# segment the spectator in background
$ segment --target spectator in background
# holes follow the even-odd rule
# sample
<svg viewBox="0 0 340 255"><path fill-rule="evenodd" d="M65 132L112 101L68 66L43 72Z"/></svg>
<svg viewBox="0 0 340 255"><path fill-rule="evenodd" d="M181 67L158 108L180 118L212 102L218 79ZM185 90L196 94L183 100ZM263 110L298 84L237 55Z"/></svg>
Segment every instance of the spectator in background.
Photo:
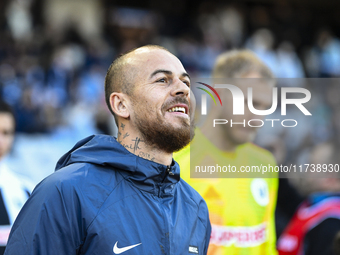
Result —
<svg viewBox="0 0 340 255"><path fill-rule="evenodd" d="M324 78L335 77L340 77L340 71L339 67L340 63L340 40L327 28L325 28L320 30L315 41L313 46L309 48L306 52L304 61L308 75L312 77L320 77Z"/></svg>
<svg viewBox="0 0 340 255"><path fill-rule="evenodd" d="M278 183L278 178L236 178L228 176L215 176L208 178L190 178L189 171L184 171L181 177L200 193L207 202L212 228L212 232L208 254L215 255L227 254L276 255L276 240L274 214L276 202ZM233 116L231 110L233 101L228 91L219 89L218 94L222 97L223 107L215 108L208 113L207 120L201 128L196 130L196 134L190 146L175 154L175 157L182 169L190 169L190 164L197 166L206 165L214 165L225 166L232 165L239 169L242 166L276 165L275 160L271 153L251 143L257 132L257 128L242 127L242 125L231 126L225 125L218 125L212 128L213 119L232 119L237 123L250 120L255 116L247 109L245 115ZM257 58L255 54L248 50L235 50L220 55L215 63L213 78L233 79L234 82L239 81L239 87L246 96L247 84L254 89L253 103L258 110L268 109L271 102L271 94L274 76L266 65Z"/></svg>
<svg viewBox="0 0 340 255"><path fill-rule="evenodd" d="M339 77L340 75L339 64L340 66L340 40L333 35L328 29L320 30L317 40L317 45L319 48L320 54L319 58L320 64L320 69L321 77Z"/></svg>
<svg viewBox="0 0 340 255"><path fill-rule="evenodd" d="M340 231L339 231L336 236L333 244L334 250L334 255L340 255Z"/></svg>
<svg viewBox="0 0 340 255"><path fill-rule="evenodd" d="M338 152L334 144L330 143L324 143L315 146L310 155L310 163L309 169L315 172L309 172L310 176L302 180L302 185L300 187L305 193L309 194L308 198L302 203L298 209L278 241L278 249L280 255L296 255L300 254L309 255L333 255L337 254L334 249L337 245L336 235L340 230L340 184ZM324 166L327 166L326 172Z"/></svg>
<svg viewBox="0 0 340 255"><path fill-rule="evenodd" d="M301 62L299 58L296 53L296 52L292 43L287 41L281 42L277 50L277 56L278 66L281 67L277 69L278 73L277 73L276 77L281 78L302 78L306 75L304 75L304 70Z"/></svg>
<svg viewBox="0 0 340 255"><path fill-rule="evenodd" d="M268 29L259 29L254 32L254 34L247 40L246 45L246 47L256 53L256 54L267 66L271 68L272 72L276 75L276 77L282 78L279 76L279 71L280 67L278 63L278 61L276 53L274 49L274 44L275 40L273 32Z"/></svg>
<svg viewBox="0 0 340 255"><path fill-rule="evenodd" d="M11 227L20 210L28 198L33 188L33 184L25 180L20 175L20 177L10 170L9 166L5 161L5 157L10 151L14 140L15 122L14 116L12 110L9 105L2 101L0 101L0 254L3 255Z"/></svg>

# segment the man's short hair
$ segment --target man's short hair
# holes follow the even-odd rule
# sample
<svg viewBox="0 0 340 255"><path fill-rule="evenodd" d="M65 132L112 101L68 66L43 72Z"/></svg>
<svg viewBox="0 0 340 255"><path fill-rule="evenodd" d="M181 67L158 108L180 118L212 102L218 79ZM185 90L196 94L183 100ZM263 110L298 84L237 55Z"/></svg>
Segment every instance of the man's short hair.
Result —
<svg viewBox="0 0 340 255"><path fill-rule="evenodd" d="M4 101L0 99L0 113L8 113L12 115L14 119L14 113L12 107Z"/></svg>
<svg viewBox="0 0 340 255"><path fill-rule="evenodd" d="M166 48L156 45L146 45L139 48L133 49L121 55L116 59L113 62L108 69L105 79L105 100L108 107L111 112L115 118L117 124L118 124L117 119L110 105L110 95L114 92L121 92L128 95L132 95L134 87L134 72L129 72L127 64L125 60L130 53L132 53L138 49L143 48L157 49L161 49L170 52Z"/></svg>
<svg viewBox="0 0 340 255"><path fill-rule="evenodd" d="M264 78L274 78L274 76L270 69L250 50L234 50L221 54L217 59L213 71L213 77L218 78L240 78L252 72L256 72Z"/></svg>
<svg viewBox="0 0 340 255"><path fill-rule="evenodd" d="M10 114L13 118L15 124L15 117L14 112L11 106L1 99L0 100L0 114L7 113L5 114Z"/></svg>

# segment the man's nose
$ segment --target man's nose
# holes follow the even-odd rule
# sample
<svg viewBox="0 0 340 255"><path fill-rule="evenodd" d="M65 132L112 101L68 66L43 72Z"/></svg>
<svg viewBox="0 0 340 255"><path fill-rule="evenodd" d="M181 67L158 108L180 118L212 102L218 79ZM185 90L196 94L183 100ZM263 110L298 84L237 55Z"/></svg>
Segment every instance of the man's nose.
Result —
<svg viewBox="0 0 340 255"><path fill-rule="evenodd" d="M178 78L176 78L175 81L175 85L173 90L172 93L173 96L177 96L182 95L186 97L189 97L190 93L190 89L189 86L180 79Z"/></svg>

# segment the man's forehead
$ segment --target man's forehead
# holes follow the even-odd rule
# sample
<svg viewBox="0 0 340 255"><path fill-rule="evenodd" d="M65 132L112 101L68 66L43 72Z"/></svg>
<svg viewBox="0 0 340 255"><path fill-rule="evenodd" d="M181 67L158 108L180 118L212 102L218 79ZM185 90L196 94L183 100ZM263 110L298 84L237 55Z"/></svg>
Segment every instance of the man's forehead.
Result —
<svg viewBox="0 0 340 255"><path fill-rule="evenodd" d="M4 112L0 112L0 127L2 128L6 127L7 128L14 129L14 118L10 113Z"/></svg>

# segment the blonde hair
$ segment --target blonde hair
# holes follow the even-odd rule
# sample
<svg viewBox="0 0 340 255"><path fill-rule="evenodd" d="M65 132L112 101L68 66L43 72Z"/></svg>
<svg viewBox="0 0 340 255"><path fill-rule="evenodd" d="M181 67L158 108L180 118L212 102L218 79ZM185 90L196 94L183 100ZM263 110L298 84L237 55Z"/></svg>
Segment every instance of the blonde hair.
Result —
<svg viewBox="0 0 340 255"><path fill-rule="evenodd" d="M240 78L252 72L256 72L264 78L274 78L274 76L270 69L250 50L231 50L233 51L225 52L218 56L213 69L213 77L218 78Z"/></svg>

